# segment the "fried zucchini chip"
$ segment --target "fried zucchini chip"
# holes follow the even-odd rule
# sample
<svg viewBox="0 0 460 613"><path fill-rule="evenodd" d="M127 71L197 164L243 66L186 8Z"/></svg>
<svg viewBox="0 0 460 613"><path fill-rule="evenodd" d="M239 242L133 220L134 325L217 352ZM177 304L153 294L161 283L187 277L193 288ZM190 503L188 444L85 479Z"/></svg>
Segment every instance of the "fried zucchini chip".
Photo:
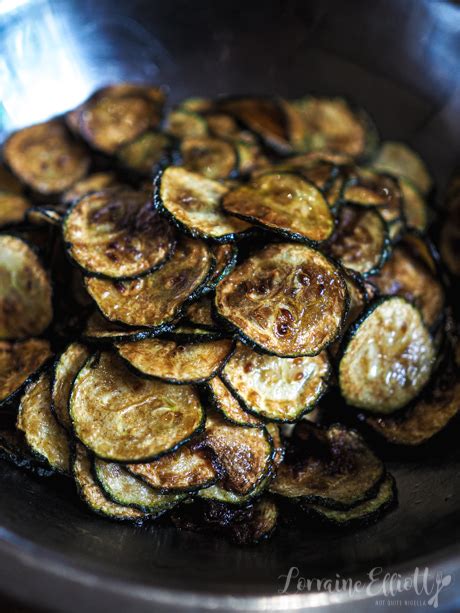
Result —
<svg viewBox="0 0 460 613"><path fill-rule="evenodd" d="M221 208L221 201L224 195L228 192L228 188L217 181L203 177L199 174L191 172L183 168L170 166L162 174L158 174L155 183L154 200L158 209L165 214L184 232L194 237L200 237L214 240L218 242L230 242L248 231L252 227L245 222L225 214Z"/></svg>
<svg viewBox="0 0 460 613"><path fill-rule="evenodd" d="M150 177L155 174L160 164L170 161L173 139L167 134L157 131L152 130L144 133L133 141L122 146L117 152L116 158L123 167L139 175Z"/></svg>
<svg viewBox="0 0 460 613"><path fill-rule="evenodd" d="M68 189L86 174L90 163L90 158L85 148L74 140L63 124L56 120L52 120L25 128L16 132L8 138L4 145L3 152L5 160L17 176L29 187L40 194L47 195L60 193Z"/></svg>
<svg viewBox="0 0 460 613"><path fill-rule="evenodd" d="M429 380L434 365L435 353L432 339L422 320L420 313L416 308L404 299L399 297L382 298L373 304L361 319L351 327L339 366L339 382L342 395L350 405L378 413L389 414L404 406L416 397Z"/></svg>
<svg viewBox="0 0 460 613"><path fill-rule="evenodd" d="M29 382L34 374L51 356L50 346L48 340L31 338L27 340L14 342L0 341L0 405L6 405L13 401Z"/></svg>
<svg viewBox="0 0 460 613"><path fill-rule="evenodd" d="M207 386L211 402L214 408L222 414L228 421L237 425L248 426L261 427L264 423L259 419L245 410L237 399L218 375L208 381Z"/></svg>
<svg viewBox="0 0 460 613"><path fill-rule="evenodd" d="M116 343L138 341L152 336L152 330L145 328L131 328L127 326L118 325L105 319L100 313L96 311L88 318L82 335L84 340L91 342L118 342Z"/></svg>
<svg viewBox="0 0 460 613"><path fill-rule="evenodd" d="M210 179L224 179L229 178L237 174L239 164L237 148L232 143L222 139L203 136L201 137L189 137L182 140L179 150L183 165L187 170L204 176Z"/></svg>
<svg viewBox="0 0 460 613"><path fill-rule="evenodd" d="M362 437L355 431L347 429L342 424L334 424L327 428L321 427L304 420L294 430L294 443L298 448L291 461L285 460L278 468L277 474L270 485L270 492L289 498L314 504L316 503L332 509L346 510L370 498L375 492L385 473L384 466L367 445Z"/></svg>
<svg viewBox="0 0 460 613"><path fill-rule="evenodd" d="M187 110L179 108L169 112L166 124L166 131L177 139L206 137L208 134L208 127L206 119L197 112Z"/></svg>
<svg viewBox="0 0 460 613"><path fill-rule="evenodd" d="M162 513L170 509L183 500L185 496L176 494L171 495L159 493L141 480L134 476L122 465L112 462L107 462L95 457L93 466L95 478L106 496L115 503L117 504L136 509L157 517Z"/></svg>
<svg viewBox="0 0 460 613"><path fill-rule="evenodd" d="M283 357L292 357L318 354L338 336L347 310L348 296L345 282L338 268L320 252L308 246L288 243L281 243L268 246L245 261L219 283L216 289L216 306L218 313L237 329L241 337L268 352Z"/></svg>
<svg viewBox="0 0 460 613"><path fill-rule="evenodd" d="M81 199L82 197L94 192L98 192L110 187L115 187L118 183L117 178L115 174L110 172L97 172L89 175L77 182L68 190L62 195L61 200L62 204L70 204L75 201Z"/></svg>
<svg viewBox="0 0 460 613"><path fill-rule="evenodd" d="M55 362L52 377L52 384L51 407L54 414L60 425L70 433L72 427L69 412L69 403L72 385L75 378L83 366L90 355L89 349L83 344L76 342L72 342L58 358Z"/></svg>
<svg viewBox="0 0 460 613"><path fill-rule="evenodd" d="M175 244L173 230L154 208L145 193L126 188L108 188L102 191L90 194L77 201L66 216L63 225L63 236L70 256L87 274L119 279L124 278L131 278L151 272L163 264L173 252Z"/></svg>
<svg viewBox="0 0 460 613"><path fill-rule="evenodd" d="M268 420L287 422L297 421L307 411L312 409L326 390L331 369L326 351L312 357L282 358L270 355L258 353L240 343L221 373L222 378L240 402L246 411Z"/></svg>
<svg viewBox="0 0 460 613"><path fill-rule="evenodd" d="M408 180L424 195L430 191L432 184L432 179L424 162L419 155L404 143L391 141L387 141L382 144L372 165L376 170L390 174Z"/></svg>
<svg viewBox="0 0 460 613"><path fill-rule="evenodd" d="M10 192L0 191L0 227L4 227L22 222L25 218L27 212L31 206L30 202L22 195Z"/></svg>
<svg viewBox="0 0 460 613"><path fill-rule="evenodd" d="M98 91L90 97L88 101L71 113L68 117L68 122L73 128L78 130L81 135L92 147L108 154L113 154L123 145L132 141L146 131L157 127L160 122L165 96L161 89L153 87L128 84L122 84L104 88Z"/></svg>
<svg viewBox="0 0 460 613"><path fill-rule="evenodd" d="M70 442L64 429L60 426L51 410L51 378L49 372L43 372L37 379L29 383L20 402L17 420L17 428L23 432L27 443L31 449L39 458L47 463L54 469L65 474L69 473L70 468Z"/></svg>
<svg viewBox="0 0 460 613"><path fill-rule="evenodd" d="M125 467L134 475L156 490L166 493L190 493L211 485L217 480L218 474L213 464L212 459L206 449L201 449L189 444L183 446L175 452L167 454L152 462L144 464L130 464Z"/></svg>
<svg viewBox="0 0 460 613"><path fill-rule="evenodd" d="M178 386L137 376L127 367L125 362L115 354L103 352L88 360L75 379L70 400L70 414L75 434L82 443L103 459L124 462L140 462L155 458L182 445L203 426L204 413L196 391L192 386Z"/></svg>
<svg viewBox="0 0 460 613"><path fill-rule="evenodd" d="M118 354L143 375L149 376L169 382L178 384L201 383L211 378L221 371L234 349L234 342L230 339L217 340L208 342L179 344L173 341L154 338L116 345Z"/></svg>
<svg viewBox="0 0 460 613"><path fill-rule="evenodd" d="M0 235L0 339L17 339L39 335L50 325L53 316L51 283L48 276L35 252L22 239L9 235Z"/></svg>
<svg viewBox="0 0 460 613"><path fill-rule="evenodd" d="M319 189L299 175L293 173L271 172L262 175L255 179L248 185L237 187L223 196L223 205L225 212L280 234L288 239L311 242L321 242L329 238L334 230L334 218L324 197Z"/></svg>
<svg viewBox="0 0 460 613"><path fill-rule="evenodd" d="M204 242L185 238L179 242L171 259L157 271L134 280L114 281L92 277L86 279L87 290L95 301L103 315L111 321L132 326L150 328L154 331L161 332L170 324L179 318L185 304L198 297L205 286L213 268L212 253Z"/></svg>
<svg viewBox="0 0 460 613"><path fill-rule="evenodd" d="M389 254L389 241L386 223L378 212L373 209L365 209L348 205L341 208L338 215L338 225L328 249L329 253L345 267L364 276L376 273L381 267Z"/></svg>

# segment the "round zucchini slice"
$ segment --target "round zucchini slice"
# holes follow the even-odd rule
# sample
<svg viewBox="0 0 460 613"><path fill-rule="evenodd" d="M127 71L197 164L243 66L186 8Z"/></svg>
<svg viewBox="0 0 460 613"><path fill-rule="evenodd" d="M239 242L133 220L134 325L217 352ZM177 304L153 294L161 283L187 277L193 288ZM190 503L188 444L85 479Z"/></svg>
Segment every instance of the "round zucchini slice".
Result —
<svg viewBox="0 0 460 613"><path fill-rule="evenodd" d="M278 468L277 474L270 485L270 492L286 497L313 504L317 503L332 509L349 509L373 496L385 473L384 466L367 445L361 436L355 431L347 429L342 424L333 424L327 429L306 421L302 421L296 428L294 438L299 449L290 462L285 461Z"/></svg>
<svg viewBox="0 0 460 613"><path fill-rule="evenodd" d="M87 274L118 279L131 278L151 272L163 264L172 253L175 245L175 239L172 229L153 207L145 193L125 188L108 188L102 191L85 196L72 207L64 220L63 235L70 256Z"/></svg>
<svg viewBox="0 0 460 613"><path fill-rule="evenodd" d="M427 327L432 328L440 319L442 315L445 301L444 290L439 280L427 267L422 260L413 253L411 245L401 242L395 247L391 256L378 274L371 279L382 295L395 295L403 297L416 306L419 310Z"/></svg>
<svg viewBox="0 0 460 613"><path fill-rule="evenodd" d="M389 414L406 405L417 396L430 378L435 358L433 342L418 310L403 298L391 297L377 301L360 320L352 326L339 366L339 381L341 392L348 404L373 412Z"/></svg>
<svg viewBox="0 0 460 613"><path fill-rule="evenodd" d="M382 144L372 165L376 170L409 180L412 184L418 188L422 194L426 194L430 191L432 184L432 179L425 164L418 154L405 144L400 142L388 141Z"/></svg>
<svg viewBox="0 0 460 613"><path fill-rule="evenodd" d="M69 412L69 401L73 382L78 373L84 365L90 354L89 348L82 344L77 342L72 342L68 346L55 362L52 378L52 390L51 407L57 420L61 426L70 432L72 427Z"/></svg>
<svg viewBox="0 0 460 613"><path fill-rule="evenodd" d="M147 376L178 384L201 383L211 378L221 371L234 349L234 342L230 339L217 340L208 342L180 344L173 341L154 338L116 345L118 354L140 373Z"/></svg>
<svg viewBox="0 0 460 613"><path fill-rule="evenodd" d="M216 306L218 313L237 329L242 338L267 352L283 357L292 357L318 354L338 337L348 306L348 295L344 279L336 265L318 251L305 245L281 243L267 246L241 264L218 284L216 291Z"/></svg>
<svg viewBox="0 0 460 613"><path fill-rule="evenodd" d="M160 122L164 98L164 94L160 88L127 84L122 84L104 88L93 94L87 102L73 112L70 118L70 124L78 129L83 138L93 147L107 154L113 154L123 145L132 141L143 133L152 128L156 128Z"/></svg>
<svg viewBox="0 0 460 613"><path fill-rule="evenodd" d="M86 287L104 316L111 321L132 326L150 328L156 332L161 332L170 324L178 319L185 304L198 297L205 286L213 268L213 259L209 248L203 242L185 238L179 242L171 259L157 271L134 280L114 281L92 277L86 279Z"/></svg>
<svg viewBox="0 0 460 613"><path fill-rule="evenodd" d="M68 190L62 195L61 202L64 204L70 204L91 193L101 191L109 187L113 187L117 185L117 178L115 174L110 172L99 172L91 174L77 182Z"/></svg>
<svg viewBox="0 0 460 613"><path fill-rule="evenodd" d="M72 463L72 473L76 483L77 489L81 499L86 503L93 512L113 519L140 522L147 516L146 513L137 509L116 503L109 499L96 481L93 472L92 459L87 449L82 445L77 442Z"/></svg>
<svg viewBox="0 0 460 613"><path fill-rule="evenodd" d="M189 137L182 140L179 150L183 166L190 171L204 176L210 179L225 179L234 176L238 171L238 151L232 143L222 139L204 136L202 137Z"/></svg>
<svg viewBox="0 0 460 613"><path fill-rule="evenodd" d="M399 181L403 198L403 210L406 224L409 229L415 230L424 233L426 230L428 225L429 217L428 207L424 197L410 181L400 178Z"/></svg>
<svg viewBox="0 0 460 613"><path fill-rule="evenodd" d="M126 466L130 472L156 490L165 493L191 493L205 487L212 485L217 479L218 474L209 453L204 449L188 444L174 452L166 455L152 462L144 464L130 464Z"/></svg>
<svg viewBox="0 0 460 613"><path fill-rule="evenodd" d="M206 291L213 291L219 282L220 281L233 270L236 264L238 255L238 250L235 244L218 244L211 247L212 252L215 260L215 267L206 287Z"/></svg>
<svg viewBox="0 0 460 613"><path fill-rule="evenodd" d="M322 394L326 391L331 368L325 351L313 357L284 358L258 353L240 343L236 350L222 371L222 378L241 403L245 410L265 419L283 422L293 422L299 420L304 413L315 406Z"/></svg>
<svg viewBox="0 0 460 613"><path fill-rule="evenodd" d="M260 419L249 413L242 407L240 403L218 375L208 381L207 386L209 393L211 402L214 408L220 412L228 421L237 425L246 426L260 427L264 424Z"/></svg>
<svg viewBox="0 0 460 613"><path fill-rule="evenodd" d="M153 459L182 445L203 426L204 413L196 391L192 386L178 386L137 376L127 367L125 362L115 354L104 352L88 360L75 379L70 400L70 415L75 433L81 442L103 459L124 462L139 462Z"/></svg>
<svg viewBox="0 0 460 613"><path fill-rule="evenodd" d="M331 509L321 505L313 504L306 504L301 506L306 510L337 527L347 527L358 524L362 525L366 525L373 521L377 520L394 502L396 498L396 486L394 478L388 473L381 483L377 492L373 497L360 503L351 509L343 510Z"/></svg>
<svg viewBox="0 0 460 613"><path fill-rule="evenodd" d="M48 276L35 252L22 240L16 237L8 235L1 235L0 243L0 339L17 339L39 335L44 332L51 322L53 316L52 301L52 288Z"/></svg>
<svg viewBox="0 0 460 613"><path fill-rule="evenodd" d="M227 489L241 496L249 495L271 472L274 449L272 440L265 428L258 428L238 426L230 423L217 414L208 414L206 420L205 443L215 454L217 464L221 467L225 474L224 484Z"/></svg>
<svg viewBox="0 0 460 613"><path fill-rule="evenodd" d="M86 174L90 163L90 158L85 148L74 140L64 125L54 119L53 121L37 124L14 133L4 144L3 153L5 160L17 176L29 187L40 194L47 195L60 193L66 190Z"/></svg>
<svg viewBox="0 0 460 613"><path fill-rule="evenodd" d="M166 131L177 139L206 137L208 134L208 126L206 121L203 116L196 112L183 109L175 109L169 113L166 124Z"/></svg>
<svg viewBox="0 0 460 613"><path fill-rule="evenodd" d="M0 227L4 227L15 224L20 223L25 219L27 211L30 209L31 205L29 201L24 197L22 195L4 191L0 191Z"/></svg>
<svg viewBox="0 0 460 613"><path fill-rule="evenodd" d="M145 328L132 328L115 324L104 318L100 313L96 311L88 318L82 335L84 340L97 343L110 342L132 342L144 339L152 336L152 330Z"/></svg>
<svg viewBox="0 0 460 613"><path fill-rule="evenodd" d="M17 396L31 380L31 378L37 371L51 356L50 346L47 340L31 338L27 340L14 342L0 341L0 406L7 405L14 400Z"/></svg>
<svg viewBox="0 0 460 613"><path fill-rule="evenodd" d="M299 175L292 173L264 173L248 185L242 186L232 190L223 196L223 205L225 212L280 234L289 239L310 242L321 242L329 238L334 230L334 218L324 197L319 189Z"/></svg>
<svg viewBox="0 0 460 613"><path fill-rule="evenodd" d="M26 441L32 451L54 469L65 474L69 473L70 468L70 445L68 437L64 429L60 426L51 410L51 380L49 372L43 372L37 379L29 383L20 402L17 420L17 427L24 433Z"/></svg>
<svg viewBox="0 0 460 613"><path fill-rule="evenodd" d="M95 457L93 467L95 478L107 497L115 503L128 507L134 508L149 514L157 516L175 506L184 499L185 496L176 494L171 495L159 493L151 488L150 486L131 474L124 466L113 462L107 462Z"/></svg>
<svg viewBox="0 0 460 613"><path fill-rule="evenodd" d="M220 242L230 242L248 231L252 227L243 221L227 215L221 209L221 199L228 192L228 188L218 182L188 171L184 168L170 166L163 173L156 176L154 198L157 207L177 224L181 230L194 237L200 237L214 240Z"/></svg>
<svg viewBox="0 0 460 613"><path fill-rule="evenodd" d="M171 152L173 141L170 135L157 131L147 131L133 141L122 146L117 152L117 159L123 167L137 174L150 177L155 174L160 164L170 160Z"/></svg>

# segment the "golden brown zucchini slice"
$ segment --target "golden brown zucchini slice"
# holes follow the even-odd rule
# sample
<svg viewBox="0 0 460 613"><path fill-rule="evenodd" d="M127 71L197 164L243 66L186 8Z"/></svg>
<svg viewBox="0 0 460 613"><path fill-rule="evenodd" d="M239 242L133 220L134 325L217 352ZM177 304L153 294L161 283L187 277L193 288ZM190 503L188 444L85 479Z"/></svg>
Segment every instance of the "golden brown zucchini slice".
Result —
<svg viewBox="0 0 460 613"><path fill-rule="evenodd" d="M224 366L234 349L234 342L230 339L217 340L208 342L179 344L171 340L154 338L116 345L119 355L143 375L178 384L201 383L216 375Z"/></svg>
<svg viewBox="0 0 460 613"><path fill-rule="evenodd" d="M192 386L178 386L159 381L142 378L134 374L116 354L104 352L88 360L75 379L70 400L70 414L75 435L98 456L104 459L123 462L147 461L177 448L183 444L203 426L204 413L196 391Z"/></svg>
<svg viewBox="0 0 460 613"><path fill-rule="evenodd" d="M418 310L403 298L398 297L382 298L373 304L361 319L352 326L339 366L339 382L342 395L350 405L373 412L389 414L402 407L415 398L428 381L431 375L435 357L433 342Z"/></svg>
<svg viewBox="0 0 460 613"><path fill-rule="evenodd" d="M276 527L278 519L278 509L276 504L271 498L263 498L255 503L250 517L248 521L236 522L230 525L231 538L239 545L247 545L260 543L262 541L270 538Z"/></svg>
<svg viewBox="0 0 460 613"><path fill-rule="evenodd" d="M333 424L327 429L303 420L296 428L294 434L295 443L298 448L296 454L292 456L292 461L285 460L278 468L277 474L270 486L270 491L279 495L305 502L320 504L330 508L347 510L372 496L384 475L384 466L367 445L362 437L355 431L347 429L342 424Z"/></svg>
<svg viewBox="0 0 460 613"><path fill-rule="evenodd" d="M99 172L91 174L77 182L68 190L62 195L61 201L65 204L69 204L91 193L101 191L109 187L114 187L117 183L117 178L115 174L110 172Z"/></svg>
<svg viewBox="0 0 460 613"><path fill-rule="evenodd" d="M262 427L263 423L260 419L249 413L243 407L218 375L208 381L207 386L209 392L211 403L215 409L219 411L228 421L237 425L246 426Z"/></svg>
<svg viewBox="0 0 460 613"><path fill-rule="evenodd" d="M118 504L109 499L96 481L93 472L92 459L87 449L79 443L76 443L75 450L72 462L72 473L76 483L77 489L81 499L88 505L93 512L113 519L140 522L147 516L146 513L137 509Z"/></svg>
<svg viewBox="0 0 460 613"><path fill-rule="evenodd" d="M266 173L255 179L247 186L238 187L223 196L223 207L226 212L282 235L289 239L304 241L321 242L327 239L332 235L334 228L334 218L327 203L319 189L299 175L291 173Z"/></svg>
<svg viewBox="0 0 460 613"><path fill-rule="evenodd" d="M41 459L45 461L55 470L67 474L70 466L70 442L65 430L60 426L51 410L51 378L49 372L43 372L37 379L29 383L20 402L17 420L17 427L24 433L26 441L33 452Z"/></svg>
<svg viewBox="0 0 460 613"><path fill-rule="evenodd" d="M390 245L386 224L377 210L347 205L341 208L338 215L338 225L329 245L329 253L345 267L364 276L375 274L381 267L388 257Z"/></svg>
<svg viewBox="0 0 460 613"><path fill-rule="evenodd" d="M313 408L326 390L331 369L326 351L312 357L282 358L256 352L240 343L235 352L223 369L221 376L241 403L245 410L268 420L287 422L297 421L307 411Z"/></svg>
<svg viewBox="0 0 460 613"><path fill-rule="evenodd" d="M425 232L427 228L429 220L429 213L427 204L424 197L419 191L411 182L401 178L399 178L399 182L403 198L403 211L408 229L412 229L421 232Z"/></svg>
<svg viewBox="0 0 460 613"><path fill-rule="evenodd" d="M89 349L83 344L76 342L72 342L68 346L55 362L52 377L52 388L51 407L60 425L68 431L71 431L72 426L69 414L69 403L72 385L75 378L85 363L90 354Z"/></svg>
<svg viewBox="0 0 460 613"><path fill-rule="evenodd" d="M337 527L346 527L357 524L367 524L378 519L394 502L396 498L396 484L392 475L387 474L381 483L376 493L373 497L358 504L352 508L347 510L340 510L328 508L324 506L316 504L302 504L302 507L309 512L330 523Z"/></svg>
<svg viewBox="0 0 460 613"><path fill-rule="evenodd" d="M205 443L215 454L217 463L225 473L224 485L227 489L241 496L247 496L271 473L274 450L272 439L264 428L258 428L239 426L230 423L218 414L208 414L206 420Z"/></svg>
<svg viewBox="0 0 460 613"><path fill-rule="evenodd" d="M445 299L444 291L439 279L429 270L425 264L413 251L410 244L403 242L396 245L390 258L377 275L373 276L371 280L378 289L382 295L394 295L403 297L416 306L420 311L426 326L430 328L436 324L442 315Z"/></svg>
<svg viewBox="0 0 460 613"><path fill-rule="evenodd" d="M230 242L249 230L251 226L243 221L227 215L221 209L221 199L228 192L228 188L218 182L189 171L183 168L170 166L163 173L157 175L154 197L156 206L179 226L181 230L194 237L201 237L215 240L219 242Z"/></svg>
<svg viewBox="0 0 460 613"><path fill-rule="evenodd" d="M86 174L90 163L90 158L83 146L75 141L64 125L58 121L53 120L48 122L34 125L14 133L4 144L3 152L5 160L17 176L29 187L38 193L46 195L59 193L66 190Z"/></svg>
<svg viewBox="0 0 460 613"><path fill-rule="evenodd" d="M432 184L432 179L424 162L418 154L404 143L392 141L386 141L381 146L373 163L373 167L378 171L388 173L408 180L419 189L422 194L426 194L430 191Z"/></svg>
<svg viewBox="0 0 460 613"><path fill-rule="evenodd" d="M5 191L0 191L0 227L4 227L22 222L26 218L26 213L29 209L31 205L27 199L21 195Z"/></svg>
<svg viewBox="0 0 460 613"><path fill-rule="evenodd" d="M403 221L403 200L400 188L397 181L394 177L376 172L371 170L358 167L354 167L349 173L349 179L344 187L342 197L347 203L369 208L376 207L379 212L387 223L391 224Z"/></svg>
<svg viewBox="0 0 460 613"><path fill-rule="evenodd" d="M166 124L166 131L170 134L178 139L189 138L196 138L208 136L208 126L206 121L203 116L198 113L184 109L178 108L169 113Z"/></svg>
<svg viewBox="0 0 460 613"><path fill-rule="evenodd" d="M161 120L161 115L165 97L161 89L153 87L125 84L121 84L104 88L92 95L89 100L71 114L69 123L78 130L84 139L92 146L107 154L114 154L119 147L133 140L149 129L156 128Z"/></svg>
<svg viewBox="0 0 460 613"><path fill-rule="evenodd" d="M145 193L126 188L108 188L102 191L85 196L72 207L64 220L63 233L69 254L76 263L91 275L115 278L131 278L151 272L163 264L173 251L175 243L173 230L154 208Z"/></svg>
<svg viewBox="0 0 460 613"><path fill-rule="evenodd" d="M133 141L122 146L117 152L117 159L123 167L140 175L149 177L154 175L160 164L170 161L171 152L173 141L170 135L157 131L152 130L144 133Z"/></svg>
<svg viewBox="0 0 460 613"><path fill-rule="evenodd" d="M185 496L176 494L169 495L160 493L151 488L150 486L130 473L124 466L113 462L107 462L95 457L93 467L95 477L99 485L107 497L115 503L128 507L138 509L150 515L157 516L173 507L183 500Z"/></svg>
<svg viewBox="0 0 460 613"><path fill-rule="evenodd" d="M50 324L53 316L52 303L52 288L48 276L35 252L22 240L16 237L8 235L1 235L0 243L0 339L17 339L41 334Z"/></svg>
<svg viewBox="0 0 460 613"><path fill-rule="evenodd" d="M105 317L112 321L138 327L147 327L159 332L180 317L183 306L188 302L198 297L204 288L213 268L213 258L210 249L201 241L183 238L177 246L172 258L160 269L152 273L134 280L116 281L93 278L86 278L86 287Z"/></svg>
<svg viewBox="0 0 460 613"><path fill-rule="evenodd" d="M237 329L241 337L269 352L282 357L292 357L318 354L338 336L347 310L348 296L345 282L338 268L321 253L305 245L281 243L268 246L246 260L219 283L216 289L216 305L218 313Z"/></svg>
<svg viewBox="0 0 460 613"><path fill-rule="evenodd" d="M23 389L25 384L29 383L31 377L51 356L50 346L47 340L31 338L27 340L14 342L0 341L0 405L11 403Z"/></svg>
<svg viewBox="0 0 460 613"><path fill-rule="evenodd" d="M179 493L183 492L190 493L213 484L217 479L218 474L214 466L213 461L206 449L201 449L189 444L183 446L175 452L167 454L152 462L144 464L130 464L126 466L129 471L156 490L166 493L174 492Z"/></svg>
<svg viewBox="0 0 460 613"><path fill-rule="evenodd" d="M237 175L239 162L237 149L231 142L218 138L204 136L202 137L192 137L184 138L180 145L179 150L183 166L190 171L204 176L210 179L224 179Z"/></svg>

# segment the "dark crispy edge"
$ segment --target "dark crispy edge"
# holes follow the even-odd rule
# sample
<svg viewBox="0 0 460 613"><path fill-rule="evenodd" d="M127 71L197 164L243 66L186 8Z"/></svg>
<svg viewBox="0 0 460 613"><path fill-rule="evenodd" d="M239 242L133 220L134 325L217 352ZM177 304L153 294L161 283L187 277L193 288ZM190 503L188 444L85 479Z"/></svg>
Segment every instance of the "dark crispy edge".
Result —
<svg viewBox="0 0 460 613"><path fill-rule="evenodd" d="M238 255L238 246L234 243L228 243L232 250L231 256L222 270L216 279L210 281L205 288L203 293L208 293L214 291L219 282L231 272L232 272L235 267L237 263ZM217 268L217 258L216 263L215 268Z"/></svg>
<svg viewBox="0 0 460 613"><path fill-rule="evenodd" d="M41 477L55 476L56 472L48 463L44 463L37 455L32 454L27 446L30 456L31 457L26 457L21 451L13 447L6 441L2 438L0 433L0 459L4 460L15 466L16 468L25 470Z"/></svg>

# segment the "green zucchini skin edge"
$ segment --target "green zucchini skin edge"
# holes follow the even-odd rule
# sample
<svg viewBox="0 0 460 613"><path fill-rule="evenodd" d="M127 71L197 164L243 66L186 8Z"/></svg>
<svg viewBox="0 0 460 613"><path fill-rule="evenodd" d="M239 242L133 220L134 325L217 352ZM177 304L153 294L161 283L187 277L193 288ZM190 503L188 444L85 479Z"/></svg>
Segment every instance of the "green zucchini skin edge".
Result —
<svg viewBox="0 0 460 613"><path fill-rule="evenodd" d="M236 498L232 500L223 500L217 496L215 497L207 497L201 493L210 488L205 488L197 492L197 496L202 499L205 500L215 501L227 504L233 507L242 507L249 503L251 504L259 498L266 492L270 482L274 475L274 470L272 466L268 472L256 485L248 494ZM237 495L229 491L233 496L237 496Z"/></svg>
<svg viewBox="0 0 460 613"><path fill-rule="evenodd" d="M28 458L23 455L20 451L13 448L5 441L3 441L0 434L0 459L8 462L19 469L25 470L40 477L49 477L56 474L56 470L50 467L49 463L44 463L38 455L32 453L29 448L30 457Z"/></svg>
<svg viewBox="0 0 460 613"><path fill-rule="evenodd" d="M218 401L216 396L213 392L211 387L206 382L203 387L203 391L206 397L206 399L210 404L219 414L224 420L230 424L243 427L261 428L265 427L263 423L257 424L245 423L245 424L236 421L227 416L227 415L222 409ZM249 413L246 409L241 403L234 393L223 379L222 380L228 390L239 404L241 405L242 410ZM261 417L261 422L263 421Z"/></svg>
<svg viewBox="0 0 460 613"><path fill-rule="evenodd" d="M214 281L210 281L203 291L203 295L214 291L220 281L233 271L237 263L238 255L238 249L236 243L227 243L232 247L232 252L231 257L224 268L219 275Z"/></svg>
<svg viewBox="0 0 460 613"><path fill-rule="evenodd" d="M99 346L107 346L111 347L113 343L129 343L156 337L160 332L150 329L142 330L137 333L130 336L124 335L117 336L116 334L112 336L103 337L99 338L95 336L92 336L83 332L81 336L81 340L90 345ZM165 333L173 328L173 326L165 325L162 333Z"/></svg>
<svg viewBox="0 0 460 613"><path fill-rule="evenodd" d="M180 343L199 343L217 340L221 340L227 338L231 338L231 335L225 333L225 331L214 329L209 329L201 325L192 325L187 322L187 326L192 327L196 330L203 333L201 334L186 333L180 332L176 332L175 328L173 327L169 330L162 333L158 338L174 341Z"/></svg>

